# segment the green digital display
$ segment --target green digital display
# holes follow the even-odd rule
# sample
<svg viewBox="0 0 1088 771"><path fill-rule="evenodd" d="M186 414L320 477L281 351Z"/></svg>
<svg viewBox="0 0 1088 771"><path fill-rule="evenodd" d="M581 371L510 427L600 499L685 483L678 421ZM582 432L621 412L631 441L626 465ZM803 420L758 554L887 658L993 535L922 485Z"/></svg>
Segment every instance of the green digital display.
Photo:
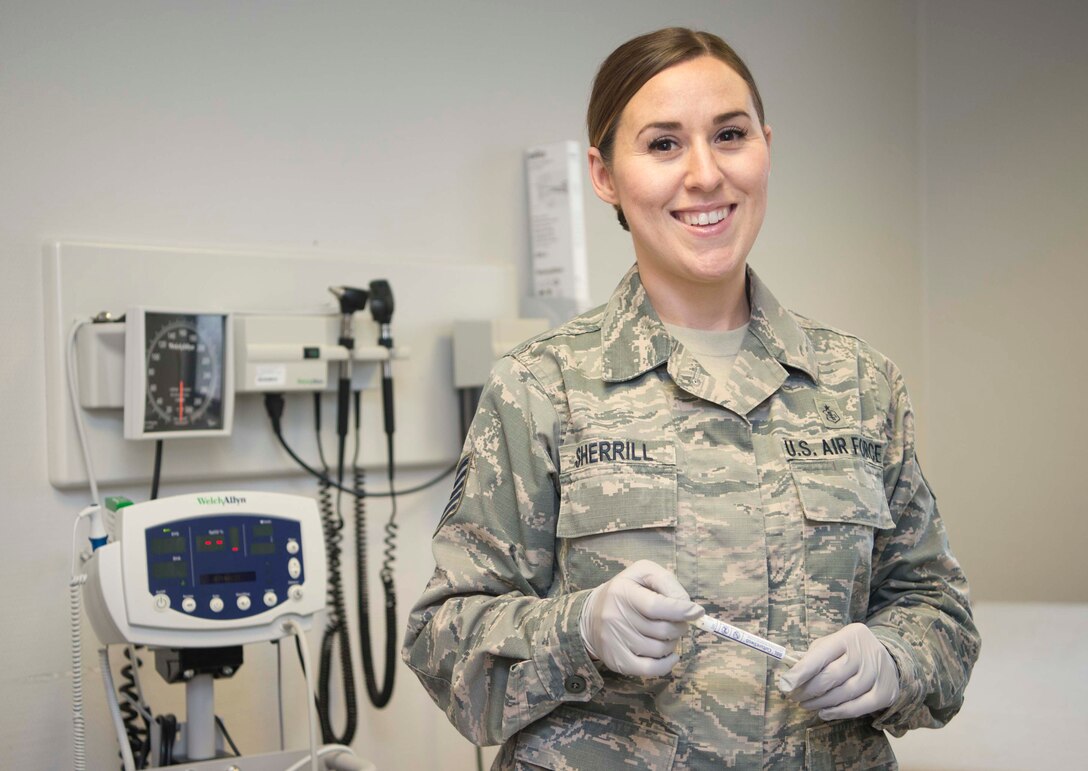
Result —
<svg viewBox="0 0 1088 771"><path fill-rule="evenodd" d="M151 564L151 577L155 579L183 579L188 577L188 564L184 562L159 562Z"/></svg>
<svg viewBox="0 0 1088 771"><path fill-rule="evenodd" d="M262 542L260 543L256 543L251 546L250 551L253 555L270 555L275 553L275 544L271 542Z"/></svg>
<svg viewBox="0 0 1088 771"><path fill-rule="evenodd" d="M187 550L187 544L186 539L180 536L169 536L161 538L155 538L151 540L151 550L153 555L178 555L185 554Z"/></svg>

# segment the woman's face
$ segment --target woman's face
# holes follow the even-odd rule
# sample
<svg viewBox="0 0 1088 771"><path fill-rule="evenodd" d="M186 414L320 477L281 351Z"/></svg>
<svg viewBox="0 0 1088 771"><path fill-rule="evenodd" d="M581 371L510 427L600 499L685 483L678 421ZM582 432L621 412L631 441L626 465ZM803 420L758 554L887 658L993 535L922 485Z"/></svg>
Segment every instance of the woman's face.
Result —
<svg viewBox="0 0 1088 771"><path fill-rule="evenodd" d="M771 129L761 127L746 83L735 71L715 57L705 56L666 69L649 80L625 106L617 126L612 162L606 165L596 148L590 148L590 176L599 198L621 207L629 224L642 281L681 290L685 287L729 282L743 277L745 261L765 217Z"/></svg>

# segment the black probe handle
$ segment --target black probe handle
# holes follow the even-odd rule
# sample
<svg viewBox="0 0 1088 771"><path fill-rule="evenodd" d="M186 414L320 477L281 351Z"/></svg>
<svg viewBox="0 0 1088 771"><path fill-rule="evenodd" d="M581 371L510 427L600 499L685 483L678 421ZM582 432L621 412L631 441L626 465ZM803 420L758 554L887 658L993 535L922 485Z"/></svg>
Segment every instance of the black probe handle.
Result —
<svg viewBox="0 0 1088 771"><path fill-rule="evenodd" d="M338 390L338 405L337 426L338 436L342 438L348 436L348 429L350 410L350 390L351 382L349 378L340 378Z"/></svg>
<svg viewBox="0 0 1088 771"><path fill-rule="evenodd" d="M392 435L394 432L394 412L393 389L393 382L391 374L383 374L382 383L384 423L384 427L386 435Z"/></svg>

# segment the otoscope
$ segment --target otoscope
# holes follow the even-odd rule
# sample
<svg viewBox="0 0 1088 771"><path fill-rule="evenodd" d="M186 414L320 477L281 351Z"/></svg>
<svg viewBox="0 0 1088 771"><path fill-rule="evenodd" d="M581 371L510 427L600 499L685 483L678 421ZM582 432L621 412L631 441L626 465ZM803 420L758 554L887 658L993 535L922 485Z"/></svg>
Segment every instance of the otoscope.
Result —
<svg viewBox="0 0 1088 771"><path fill-rule="evenodd" d="M385 667L381 685L378 686L370 633L370 615L366 571L361 569L357 574L357 583L360 588L358 612L360 623L360 640L365 684L372 703L378 708L386 707L391 697L394 684L396 653L396 595L393 577L393 566L395 551L397 501L394 493L394 466L393 437L394 433L393 392L391 361L393 345L390 328L394 307L393 294L388 281L379 278L369 283L370 308L373 319L379 326L378 344L387 349L389 357L382 361L382 384L384 427L386 436L388 473L390 491L391 513L385 528L383 559L380 575L383 586L385 613ZM356 536L357 556L357 567L365 563L365 513L362 507L363 498L357 498Z"/></svg>
<svg viewBox="0 0 1088 771"><path fill-rule="evenodd" d="M394 299L388 280L379 279L370 282L370 304L372 317L379 325L378 344L389 350L390 358L382 360L382 382L384 426L388 438L394 433L394 417L391 360L393 343L390 330L390 324L394 308Z"/></svg>
<svg viewBox="0 0 1088 771"><path fill-rule="evenodd" d="M351 387L351 358L354 347L353 314L365 307L369 295L366 290L345 286L329 287L329 290L339 301L341 316L340 334L337 342L347 350L347 358L339 363L337 428L338 436L338 482L343 484L344 456L349 422Z"/></svg>

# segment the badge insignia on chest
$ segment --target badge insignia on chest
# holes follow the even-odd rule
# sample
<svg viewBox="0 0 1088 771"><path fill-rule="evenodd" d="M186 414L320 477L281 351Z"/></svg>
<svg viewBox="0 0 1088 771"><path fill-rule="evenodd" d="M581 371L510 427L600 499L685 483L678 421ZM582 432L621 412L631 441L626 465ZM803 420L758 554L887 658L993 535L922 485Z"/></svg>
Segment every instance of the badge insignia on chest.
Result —
<svg viewBox="0 0 1088 771"><path fill-rule="evenodd" d="M844 423L843 413L839 405L834 400L817 398L816 397L815 402L816 409L820 416L822 421L826 427L832 428L841 427Z"/></svg>

